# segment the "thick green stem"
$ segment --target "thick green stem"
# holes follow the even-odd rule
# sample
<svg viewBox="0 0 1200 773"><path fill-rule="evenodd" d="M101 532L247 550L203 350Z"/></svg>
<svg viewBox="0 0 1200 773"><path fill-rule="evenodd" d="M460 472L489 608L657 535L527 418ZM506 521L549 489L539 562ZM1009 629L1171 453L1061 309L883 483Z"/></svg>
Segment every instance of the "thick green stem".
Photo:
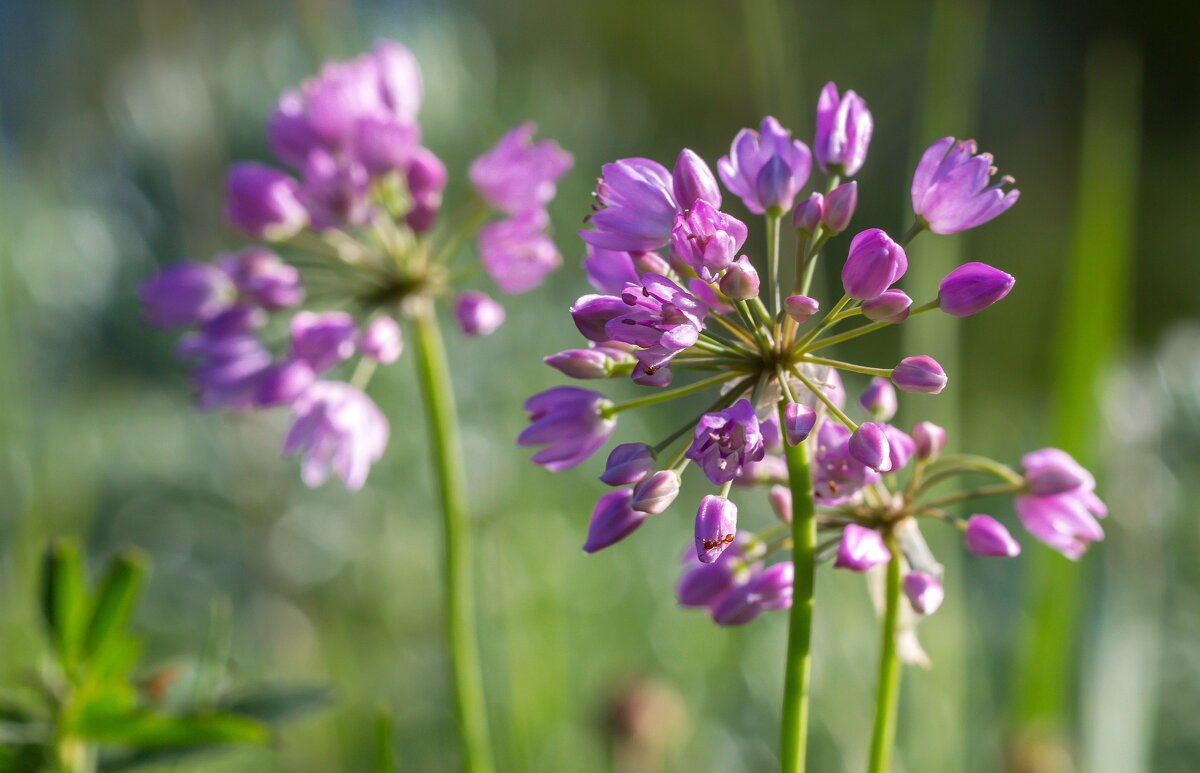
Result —
<svg viewBox="0 0 1200 773"><path fill-rule="evenodd" d="M891 753L894 743L900 675L900 667L896 652L896 632L900 599L901 579L901 557L899 547L890 532L886 537L887 544L892 556L887 568L885 608L881 631L879 670L876 699L876 709L868 773L885 773L889 768Z"/></svg>
<svg viewBox="0 0 1200 773"><path fill-rule="evenodd" d="M489 773L493 770L475 622L470 524L466 506L464 464L458 437L454 398L444 346L433 305L429 305L414 318L416 362L441 502L445 537L445 584L448 637L455 703L465 763L463 769L471 773Z"/></svg>
<svg viewBox="0 0 1200 773"><path fill-rule="evenodd" d="M782 773L801 773L805 770L808 720L811 661L811 638L814 597L817 527L807 447L804 442L793 446L784 446L792 498L792 557L794 569L793 600L790 615L782 719L780 760ZM785 400L779 403L779 422L783 426Z"/></svg>

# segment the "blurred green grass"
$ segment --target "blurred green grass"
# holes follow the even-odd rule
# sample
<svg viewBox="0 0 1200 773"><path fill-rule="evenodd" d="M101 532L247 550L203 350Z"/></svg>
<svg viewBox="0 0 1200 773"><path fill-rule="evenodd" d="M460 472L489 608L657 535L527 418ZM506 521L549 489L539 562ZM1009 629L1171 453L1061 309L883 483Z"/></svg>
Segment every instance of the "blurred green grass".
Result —
<svg viewBox="0 0 1200 773"><path fill-rule="evenodd" d="M263 2L156 0L115 4L65 0L52 4L0 2L0 382L0 531L5 682L29 667L38 642L31 586L36 553L47 535L80 534L97 557L134 543L154 556L155 572L137 619L155 655L199 649L207 639L214 599L230 600L233 665L239 681L326 681L339 693L336 708L289 727L275 750L237 752L212 770L360 770L375 756L377 708L390 709L402 770L451 769L453 741L439 621L438 534L409 358L382 373L372 389L392 420L393 441L364 493L303 489L292 464L276 458L283 416L198 416L167 337L141 326L132 291L157 265L238 245L220 218L223 167L234 158L265 158L262 125L278 92L314 70L322 57L351 55L383 35L413 47L426 74L425 140L452 168L449 199L463 194L465 164L509 125L530 117L577 156L551 211L567 266L540 290L509 302L509 322L487 341L451 340L479 540L483 642L496 740L505 770L604 770L616 754L607 705L634 680L653 680L675 694L678 711L656 710L667 769L764 770L773 764L785 625L773 615L744 630L720 630L672 604L676 558L690 528L682 511L650 523L628 544L586 559L579 550L591 501L602 491L591 466L552 477L513 451L523 397L558 380L537 358L577 342L564 310L585 288L576 236L600 163L635 154L669 162L684 144L715 163L735 131L771 111L804 138L811 134L814 94L828 78L867 97L877 124L854 224L899 229L915 148L967 125L1023 190L1017 208L964 240L962 255L996 264L1019 277L1011 299L961 326L961 367L951 374L964 446L1008 460L1049 440L1052 339L1074 234L1085 53L1097 34L1116 33L1145 54L1141 179L1124 316L1111 322L1137 347L1151 349L1172 325L1196 315L1194 248L1200 227L1188 204L1200 164L1198 92L1200 69L1185 33L1193 19L1170 17L1168 6L1092 5L1085 11L1030 1L989 5L981 42L963 55L979 60L979 83L945 87L978 118L946 127L916 119L928 106L932 2L853 5L593 2ZM1026 615L1017 592L1034 545L1026 538L1027 558L1003 565L962 558L962 600L921 626L932 651L961 641L968 653L953 675L907 674L898 759L911 770L929 769L923 739L953 717L964 771L1004 770L1002 718L1011 695L1014 632ZM823 570L818 590L812 768L823 771L861 768L876 649L871 609L860 581ZM1162 625L1164 665L1200 674L1200 576L1177 569L1200 545L1194 522L1167 519L1166 556L1104 564L1106 544L1079 569L1100 594L1082 605L1081 658L1094 657L1094 633L1116 626L1102 591L1131 571L1171 585L1162 615L1138 625ZM1175 679L1169 696L1143 684L1153 722L1142 734L1153 770L1183 769L1200 758L1198 682ZM1195 473L1194 444L1169 443L1165 464L1184 480ZM901 349L896 334L854 349L864 361L892 363ZM671 429L636 416L618 429L622 440ZM1123 709L1073 703L1070 724ZM1102 479L1101 493L1136 507L1139 500L1113 488L1129 476ZM905 403L905 419L917 420L937 402L917 397ZM917 339L937 341L934 318L913 321ZM1095 442L1119 450L1125 437L1110 429ZM1128 539L1116 510L1110 541ZM764 524L770 513L760 500L750 520ZM913 262L936 249L917 242Z"/></svg>

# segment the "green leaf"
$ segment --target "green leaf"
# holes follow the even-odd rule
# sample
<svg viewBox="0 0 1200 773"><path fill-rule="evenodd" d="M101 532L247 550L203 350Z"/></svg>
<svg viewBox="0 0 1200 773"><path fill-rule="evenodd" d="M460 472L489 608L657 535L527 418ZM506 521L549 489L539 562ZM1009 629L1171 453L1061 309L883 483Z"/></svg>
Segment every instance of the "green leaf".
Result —
<svg viewBox="0 0 1200 773"><path fill-rule="evenodd" d="M224 712L251 717L273 724L286 721L298 715L318 710L330 704L333 698L329 688L314 686L274 688L252 692L245 692L223 698L217 701L217 709Z"/></svg>
<svg viewBox="0 0 1200 773"><path fill-rule="evenodd" d="M212 744L263 744L269 737L267 726L255 719L227 714L211 713L177 716L159 714L143 709L134 709L121 712L87 712L74 723L74 733L93 742L143 748L182 747Z"/></svg>
<svg viewBox="0 0 1200 773"><path fill-rule="evenodd" d="M376 718L375 773L397 773L397 768L394 751L393 730L393 722L391 712L386 708L380 708Z"/></svg>
<svg viewBox="0 0 1200 773"><path fill-rule="evenodd" d="M90 658L103 659L108 649L119 649L120 635L128 623L139 588L148 564L139 552L127 551L115 557L110 563L95 596L84 642L84 654Z"/></svg>
<svg viewBox="0 0 1200 773"><path fill-rule="evenodd" d="M58 540L48 546L43 558L41 581L41 609L55 650L62 664L67 666L76 660L81 646L86 619L86 591L83 565L78 544L68 540Z"/></svg>

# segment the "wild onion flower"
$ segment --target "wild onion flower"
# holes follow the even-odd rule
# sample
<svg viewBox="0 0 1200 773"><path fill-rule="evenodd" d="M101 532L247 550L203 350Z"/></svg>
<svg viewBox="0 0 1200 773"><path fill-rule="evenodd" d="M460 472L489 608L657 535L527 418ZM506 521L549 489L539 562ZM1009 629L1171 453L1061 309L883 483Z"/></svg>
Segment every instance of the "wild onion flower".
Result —
<svg viewBox="0 0 1200 773"><path fill-rule="evenodd" d="M580 464L615 434L621 413L642 408L669 413L676 427L661 439L624 439L611 453L600 481L616 489L600 497L584 548L590 553L630 537L647 517L679 517L693 528L676 594L683 606L704 608L718 625L744 625L768 610L792 607L792 633L810 630L814 565L832 557L840 569L887 572L887 640L892 643L901 603L917 616L935 613L943 598L942 570L921 535L918 523L948 524L963 530L968 551L985 556L1015 556L1021 549L998 520L980 514L965 522L945 508L980 497L1010 496L1029 533L1071 557L1100 534L1094 520L1102 514L1089 477L1047 451L1025 458L1026 475L983 457L941 454L947 440L942 428L924 421L907 430L890 423L898 410L898 391L937 394L947 388L948 376L933 356L909 355L890 368L830 358L826 349L937 309L955 317L977 313L1009 295L1014 279L980 262L957 268L936 287L902 287L914 238L923 232L950 233L987 222L1012 204L1017 194L986 187L991 157L975 153L974 143L938 142L920 161L912 186L916 221L900 239L880 227L861 227L843 242L830 242L849 226L859 195L857 183L842 182L865 162L874 122L863 99L831 84L821 93L814 149L825 187L805 195L812 159L808 147L770 117L756 131L742 130L718 165L721 182L750 213L766 215L766 244L754 244L740 216L725 211L701 158L684 149L672 174L652 159L627 159L604 166L588 228L580 233L588 248L582 266L596 292L576 299L569 314L588 345L546 357L546 362L570 378L629 378L644 394L606 398L600 390L553 388L530 398L531 423L519 442L543 447L532 459L554 471ZM807 686L807 636L796 634L790 642L783 757L793 761L803 758L797 706ZM813 297L812 270L824 250L838 256L844 295L839 299ZM870 378L858 403L867 415L857 420L848 408L841 375ZM766 523L743 501L746 489L768 487L772 513ZM971 475L991 476L1001 483L946 494L939 490L948 482ZM781 267L781 227L788 222L795 235L795 263ZM682 476L693 462L702 474L688 485Z"/></svg>
<svg viewBox="0 0 1200 773"><path fill-rule="evenodd" d="M335 475L352 491L362 487L388 444L389 420L365 390L376 368L399 360L408 327L430 435L429 451L439 483L447 556L446 594L456 701L467 769L491 769L470 595L469 531L451 385L435 306L451 301L454 318L465 336L489 335L504 321L504 307L486 293L464 286L463 247L474 239L482 269L502 294L534 290L561 262L545 209L573 158L554 142L534 139L534 124L524 123L507 133L465 171L475 192L447 218L441 211L448 184L459 178L422 142L418 116L424 88L417 60L401 45L383 40L357 59L326 63L315 77L282 95L267 125L267 144L279 166L255 162L234 163L227 177L226 216L233 227L256 240L273 242L205 263L169 265L140 289L148 321L162 327L191 327L177 350L190 363L201 409L251 410L288 409L292 419L281 450L299 459L303 483L315 487ZM547 446L537 457L550 466L565 465L601 446L613 421L599 413L607 401L569 400L569 390L537 402L538 429L528 432L526 441ZM599 507L592 549L624 536L643 515L629 509L629 491ZM633 355L626 347L605 347L611 371L632 371ZM664 245L677 211L672 202L664 215ZM563 366L565 370L582 374L587 368Z"/></svg>

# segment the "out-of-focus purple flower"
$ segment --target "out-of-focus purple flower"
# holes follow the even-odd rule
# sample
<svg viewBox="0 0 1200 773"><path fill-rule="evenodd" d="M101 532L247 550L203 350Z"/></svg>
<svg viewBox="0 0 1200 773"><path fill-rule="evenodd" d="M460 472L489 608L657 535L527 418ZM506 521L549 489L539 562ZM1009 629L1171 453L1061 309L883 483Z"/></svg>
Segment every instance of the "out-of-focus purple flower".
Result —
<svg viewBox="0 0 1200 773"><path fill-rule="evenodd" d="M695 521L695 545L697 558L701 563L712 564L735 539L738 511L735 504L727 498L715 495L706 495L699 505Z"/></svg>
<svg viewBox="0 0 1200 773"><path fill-rule="evenodd" d="M945 387L947 383L947 377L940 365L932 358L926 355L918 355L904 358L892 371L892 383L902 391L932 394L939 394Z"/></svg>
<svg viewBox="0 0 1200 773"><path fill-rule="evenodd" d="M711 563L702 563L696 556L694 548L689 545L683 556L683 570L676 589L677 602L684 607L708 607L717 601L731 589L744 584L761 569L761 564L745 551L748 539L739 535L718 559Z"/></svg>
<svg viewBox="0 0 1200 773"><path fill-rule="evenodd" d="M806 199L797 204L794 210L792 219L793 227L796 231L812 234L821 223L824 216L825 202L823 195L819 192L814 192Z"/></svg>
<svg viewBox="0 0 1200 773"><path fill-rule="evenodd" d="M301 359L290 358L271 366L258 375L256 406L267 407L290 404L300 397L317 379L317 374L309 363Z"/></svg>
<svg viewBox="0 0 1200 773"><path fill-rule="evenodd" d="M277 106L268 123L267 132L267 144L272 153L282 161L297 169L302 168L309 152L320 146L321 140L313 130L306 114L306 103L302 92L298 90L290 90L283 93Z"/></svg>
<svg viewBox="0 0 1200 773"><path fill-rule="evenodd" d="M441 208L443 192L447 181L447 173L444 163L431 151L419 146L413 152L405 173L409 195L412 199L412 207L406 216L406 222L416 233L424 233L431 229Z"/></svg>
<svg viewBox="0 0 1200 773"><path fill-rule="evenodd" d="M966 548L975 555L987 557L1014 557L1020 554L1021 550L1019 543L1012 537L1007 528L990 516L978 514L968 519L965 530L964 541Z"/></svg>
<svg viewBox="0 0 1200 773"><path fill-rule="evenodd" d="M588 244L582 264L590 284L600 292L610 295L618 295L627 284L638 282L640 273L635 265L634 258L628 252L608 250Z"/></svg>
<svg viewBox="0 0 1200 773"><path fill-rule="evenodd" d="M1096 519L1107 514L1103 504L1090 492L1071 491L1065 493L1044 496L1026 495L1016 497L1014 503L1018 516L1027 530L1036 538L1073 561L1079 559L1091 542L1103 540L1104 532Z"/></svg>
<svg viewBox="0 0 1200 773"><path fill-rule="evenodd" d="M543 358L543 362L572 378L588 380L611 377L619 367L629 373L635 362L633 355L624 350L598 346L592 348L566 350Z"/></svg>
<svg viewBox="0 0 1200 773"><path fill-rule="evenodd" d="M619 251L650 251L665 246L670 238L676 215L680 208L674 196L672 175L661 164L645 158L628 158L602 166L602 176L597 182L595 211L588 218L593 229L580 231L581 239L594 246Z"/></svg>
<svg viewBox="0 0 1200 773"><path fill-rule="evenodd" d="M676 217L671 236L672 255L695 270L700 278L708 282L715 281L716 276L731 265L747 237L748 229L744 223L720 211L704 200L697 200L691 209L681 213Z"/></svg>
<svg viewBox="0 0 1200 773"><path fill-rule="evenodd" d="M290 327L292 357L304 360L319 374L324 373L337 364L351 357L356 352L357 330L354 319L350 314L338 311L319 313L300 311L293 316Z"/></svg>
<svg viewBox="0 0 1200 773"><path fill-rule="evenodd" d="M763 437L764 448L769 453L777 453L782 451L782 433L780 429L779 423L775 415L771 414L767 418L760 420L759 425L760 431Z"/></svg>
<svg viewBox="0 0 1200 773"><path fill-rule="evenodd" d="M612 404L600 393L575 387L559 386L539 393L525 401L524 408L530 415L530 424L517 438L518 445L526 447L535 446L544 447L532 456L532 461L556 472L574 466L589 457L606 442L616 424L615 418L605 414Z"/></svg>
<svg viewBox="0 0 1200 773"><path fill-rule="evenodd" d="M702 329L705 310L699 300L667 278L652 274L642 276L641 284L629 284L620 296L626 307L625 313L609 320L605 326L605 338L642 348L635 355L644 368L652 372L668 363L672 357L695 344Z"/></svg>
<svg viewBox="0 0 1200 773"><path fill-rule="evenodd" d="M480 259L487 273L504 293L514 294L526 292L540 285L546 276L561 265L561 258L555 244L545 233L548 217L543 210L524 212L509 219L488 224L480 230L478 240Z"/></svg>
<svg viewBox="0 0 1200 773"><path fill-rule="evenodd" d="M393 120L376 117L366 117L359 120L355 127L354 157L367 171L371 176L376 177L394 171L403 171L408 167L418 146L420 133L416 124L397 123Z"/></svg>
<svg viewBox="0 0 1200 773"><path fill-rule="evenodd" d="M824 212L821 223L831 234L838 234L846 230L856 210L858 198L856 181L852 181L839 186L829 193L825 200Z"/></svg>
<svg viewBox="0 0 1200 773"><path fill-rule="evenodd" d="M405 47L392 41L382 40L376 43L369 55L377 70L380 91L383 103L397 120L403 122L412 122L416 120L423 96L423 87L420 69L415 56Z"/></svg>
<svg viewBox="0 0 1200 773"><path fill-rule="evenodd" d="M864 572L874 566L891 560L891 554L878 532L855 524L848 524L844 529L838 548L834 566L858 572Z"/></svg>
<svg viewBox="0 0 1200 773"><path fill-rule="evenodd" d="M748 487L759 487L786 482L788 477L786 462L781 456L767 453L761 460L755 461L747 460L743 465L742 472L734 481L735 486Z"/></svg>
<svg viewBox="0 0 1200 773"><path fill-rule="evenodd" d="M1013 184L1013 178L1004 175L996 184L989 185L991 176L996 172L991 154L979 153L974 140L957 141L951 136L935 141L924 153L915 171L911 188L913 211L936 234L950 234L976 227L1000 215L1015 203L1019 195L1017 189L1003 190L1003 186Z"/></svg>
<svg viewBox="0 0 1200 773"><path fill-rule="evenodd" d="M585 553L593 553L622 540L638 528L645 521L646 515L631 508L632 492L628 489L620 489L603 494L597 502L592 514L587 536L583 549Z"/></svg>
<svg viewBox="0 0 1200 773"><path fill-rule="evenodd" d="M476 291L466 291L458 295L454 301L454 315L461 331L467 336L481 336L490 335L505 321L505 311L502 305L484 293Z"/></svg>
<svg viewBox="0 0 1200 773"><path fill-rule="evenodd" d="M759 131L744 128L734 137L729 155L722 157L717 164L720 177L728 190L738 196L753 214L763 214L770 210L780 213L791 208L796 194L805 186L811 170L811 152L803 142L791 139L791 134L772 117L765 117L761 123Z"/></svg>
<svg viewBox="0 0 1200 773"><path fill-rule="evenodd" d="M1029 493L1040 496L1051 495L1077 490L1093 491L1095 484L1093 476L1066 452L1055 448L1045 448L1025 454L1021 460Z"/></svg>
<svg viewBox="0 0 1200 773"><path fill-rule="evenodd" d="M698 154L686 148L679 153L672 173L673 193L678 206L684 209L692 208L697 200L703 200L715 208L720 208L722 198L716 179L706 162Z"/></svg>
<svg viewBox="0 0 1200 773"><path fill-rule="evenodd" d="M273 240L281 240L289 238L301 230L308 221L308 212L300 199L298 186L295 180L282 172L262 164L250 162L241 162L232 165L227 178L226 217L231 224L252 237Z"/></svg>
<svg viewBox="0 0 1200 773"><path fill-rule="evenodd" d="M696 462L711 482L718 485L731 481L742 472L742 465L747 461L760 461L766 455L763 439L753 407L747 399L741 399L729 408L722 411L704 414L699 421L695 431L693 441L686 453L686 457Z"/></svg>
<svg viewBox="0 0 1200 773"><path fill-rule="evenodd" d="M958 267L949 273L939 284L938 300L940 309L951 316L964 317L972 315L987 308L1007 296L1014 285L1015 280L1013 276L985 264L977 262L970 262Z"/></svg>
<svg viewBox="0 0 1200 773"><path fill-rule="evenodd" d="M640 512L652 515L660 514L669 508L678 495L681 483L679 474L673 470L661 470L653 473L636 484L633 490L633 507Z"/></svg>
<svg viewBox="0 0 1200 773"><path fill-rule="evenodd" d="M301 476L306 485L314 488L327 480L331 472L341 478L348 490L359 490L365 482L372 464L380 458L386 447L389 431L388 422L373 401L357 388L343 382L319 381L310 386L293 404L294 421L283 443L283 454L303 456Z"/></svg>
<svg viewBox="0 0 1200 773"><path fill-rule="evenodd" d="M821 423L817 431L816 451L814 455L814 494L822 504L835 505L846 501L865 486L874 484L880 480L879 473L854 458L849 452L850 431L839 423L828 421Z"/></svg>
<svg viewBox="0 0 1200 773"><path fill-rule="evenodd" d="M873 377L870 382L868 387L859 397L858 404L877 421L886 422L894 416L898 408L897 396L894 388L889 380L879 377Z"/></svg>
<svg viewBox="0 0 1200 773"><path fill-rule="evenodd" d="M399 357L403 348L403 337L400 327L393 317L382 315L371 320L359 336L358 347L362 354L382 364L389 364L395 362Z"/></svg>
<svg viewBox="0 0 1200 773"><path fill-rule="evenodd" d="M861 168L866 158L873 130L873 119L865 101L852 90L848 90L840 96L836 86L831 80L823 88L818 101L816 129L813 146L813 153L821 170L853 177Z"/></svg>
<svg viewBox="0 0 1200 773"><path fill-rule="evenodd" d="M541 209L555 197L556 182L573 164L573 157L552 140L532 141L536 128L533 123L524 123L511 130L501 138L493 148L473 161L469 168L469 179L481 197L496 209L514 215L532 209Z"/></svg>
<svg viewBox="0 0 1200 773"><path fill-rule="evenodd" d="M893 288L885 291L878 296L862 303L862 314L873 322L883 322L891 324L898 324L904 321L909 317L912 300L903 290Z"/></svg>
<svg viewBox="0 0 1200 773"><path fill-rule="evenodd" d="M929 615L937 611L944 599L944 588L938 579L927 573L918 571L907 572L903 579L903 590L912 607L918 614Z"/></svg>
<svg viewBox="0 0 1200 773"><path fill-rule="evenodd" d="M768 496L768 501L774 513L781 522L789 524L792 523L793 515L792 505L793 501L791 490L787 486L781 485L774 485L769 489Z"/></svg>
<svg viewBox="0 0 1200 773"><path fill-rule="evenodd" d="M916 451L916 443L912 437L892 425L888 424L883 427L888 440L891 466L888 472L897 472L906 466Z"/></svg>
<svg viewBox="0 0 1200 773"><path fill-rule="evenodd" d="M784 298L784 307L787 314L798 324L802 324L805 322L819 310L819 302L815 299L808 296L800 295L791 295Z"/></svg>
<svg viewBox="0 0 1200 773"><path fill-rule="evenodd" d="M294 306L303 300L304 290L301 284L299 272L295 267L284 262L275 254L263 248L255 247L236 253L222 256L217 259L217 265L232 279L243 299L269 310L277 310Z"/></svg>
<svg viewBox="0 0 1200 773"><path fill-rule="evenodd" d="M721 290L725 295L734 300L747 300L758 297L760 290L760 280L759 275L747 256L742 256L732 263L721 278L719 286Z"/></svg>
<svg viewBox="0 0 1200 773"><path fill-rule="evenodd" d="M177 348L177 355L196 362L191 374L191 379L198 392L198 405L201 410L214 410L218 409L245 410L258 406L260 383L264 373L272 366L272 355L251 332L261 321L261 311L244 307L232 307L207 321L200 330L183 338Z"/></svg>
<svg viewBox="0 0 1200 773"><path fill-rule="evenodd" d="M732 589L711 605L711 615L714 622L723 626L730 626L746 624L754 619L764 610L790 608L792 601L792 590L794 578L794 568L792 562L779 562L754 575L748 582Z"/></svg>
<svg viewBox="0 0 1200 773"><path fill-rule="evenodd" d="M611 321L628 313L629 307L621 298L613 295L600 295L590 294L579 297L569 310L578 331L590 341L603 344L612 340L606 330L607 324Z"/></svg>
<svg viewBox="0 0 1200 773"><path fill-rule="evenodd" d="M365 168L355 160L337 157L323 150L314 150L309 154L303 169L303 183L301 197L309 213L313 228L321 230L344 226L357 226L365 224L371 216L372 210L369 194L370 178Z"/></svg>
<svg viewBox="0 0 1200 773"><path fill-rule="evenodd" d="M848 443L848 449L851 456L870 469L886 472L892 469L889 444L887 434L883 425L875 422L864 422L852 434Z"/></svg>
<svg viewBox="0 0 1200 773"><path fill-rule="evenodd" d="M213 265L195 262L181 262L167 267L142 284L138 292L139 299L143 305L146 318L151 324L160 327L177 327L199 324L217 315L231 304L236 294L235 287L226 273Z"/></svg>
<svg viewBox="0 0 1200 773"><path fill-rule="evenodd" d="M939 456L946 443L946 431L941 427L926 420L915 424L912 430L912 436L915 442L917 456L924 461L932 461Z"/></svg>
<svg viewBox="0 0 1200 773"><path fill-rule="evenodd" d="M795 446L807 438L815 425L817 417L816 411L811 407L802 403L786 403L784 410L784 435L788 445Z"/></svg>
<svg viewBox="0 0 1200 773"><path fill-rule="evenodd" d="M600 476L600 480L609 486L618 486L635 484L656 470L656 463L652 450L644 443L624 443L615 447L608 457L605 470Z"/></svg>
<svg viewBox="0 0 1200 773"><path fill-rule="evenodd" d="M905 274L908 264L904 249L880 229L873 228L861 232L853 238L841 276L846 294L853 298L864 301L878 297Z"/></svg>

